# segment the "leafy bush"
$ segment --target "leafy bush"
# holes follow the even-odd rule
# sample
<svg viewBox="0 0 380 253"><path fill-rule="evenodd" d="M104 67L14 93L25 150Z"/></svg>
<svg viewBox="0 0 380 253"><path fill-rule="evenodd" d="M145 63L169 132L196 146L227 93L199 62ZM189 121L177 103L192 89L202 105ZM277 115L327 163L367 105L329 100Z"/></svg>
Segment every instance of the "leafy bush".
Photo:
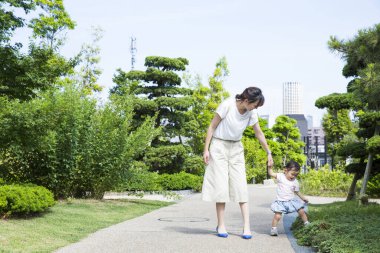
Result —
<svg viewBox="0 0 380 253"><path fill-rule="evenodd" d="M380 173L369 179L367 186L367 190L366 194L370 196L371 197L379 198L380 196Z"/></svg>
<svg viewBox="0 0 380 253"><path fill-rule="evenodd" d="M156 172L149 172L145 165L141 162L134 162L133 166L129 169L127 175L126 180L115 190L120 191L159 191L164 190L160 184L160 178L159 180L160 175Z"/></svg>
<svg viewBox="0 0 380 253"><path fill-rule="evenodd" d="M181 173L169 174L164 174L160 175L160 183L164 190L177 190L192 189L198 191L200 191L202 184L203 177L195 175L190 174L185 172L179 172Z"/></svg>
<svg viewBox="0 0 380 253"><path fill-rule="evenodd" d="M335 170L331 171L327 169L323 168L318 170L309 170L309 172L305 174L300 174L299 176L301 187L301 191L305 194L311 195L326 196L346 196L351 183L353 178L353 176L344 172L339 170Z"/></svg>
<svg viewBox="0 0 380 253"><path fill-rule="evenodd" d="M203 176L204 174L205 169L205 165L202 157L194 155L195 156L190 156L186 157L183 166L183 170L188 173L196 175Z"/></svg>
<svg viewBox="0 0 380 253"><path fill-rule="evenodd" d="M155 119L147 117L140 127L132 130L131 121L133 114L132 100L127 97L121 97L113 96L105 105L98 107L95 99L86 96L73 84L69 82L62 84L61 89L39 94L40 97L27 102L0 100L0 176L8 182L19 183L19 182L32 183L44 186L54 192L55 196L59 198L88 196L101 198L104 192L113 189L115 185L124 180L133 160L144 152L158 132L153 127Z"/></svg>
<svg viewBox="0 0 380 253"><path fill-rule="evenodd" d="M256 183L262 183L265 178L266 180L266 162L267 157L266 153L260 146L259 142L255 139L244 136L242 139L242 143L244 147L245 162L247 182L251 184L253 177Z"/></svg>
<svg viewBox="0 0 380 253"><path fill-rule="evenodd" d="M5 185L0 187L0 214L4 214L8 215L15 214L27 214L32 213L41 212L54 205L55 203L53 193L48 190L44 187L40 186L26 185Z"/></svg>
<svg viewBox="0 0 380 253"><path fill-rule="evenodd" d="M172 174L159 174L156 172L149 172L146 168L138 167L134 167L129 170L128 175L125 182L115 189L117 191L155 191L176 190L180 190L191 189L196 191L200 191L202 184L203 177L183 172Z"/></svg>

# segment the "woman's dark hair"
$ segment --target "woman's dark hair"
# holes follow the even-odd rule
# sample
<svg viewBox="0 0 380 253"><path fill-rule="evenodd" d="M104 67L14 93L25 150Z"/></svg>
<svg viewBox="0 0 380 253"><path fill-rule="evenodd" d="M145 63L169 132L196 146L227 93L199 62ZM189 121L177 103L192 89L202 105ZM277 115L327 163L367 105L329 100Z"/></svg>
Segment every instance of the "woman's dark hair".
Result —
<svg viewBox="0 0 380 253"><path fill-rule="evenodd" d="M300 165L296 162L292 160L291 160L286 164L285 169L290 170L294 170L298 172L300 169Z"/></svg>
<svg viewBox="0 0 380 253"><path fill-rule="evenodd" d="M245 89L242 94L238 94L234 97L238 100L241 100L248 99L249 103L253 103L257 101L259 101L258 103L258 107L263 105L265 101L265 99L262 93L261 89L260 89L256 87L249 87Z"/></svg>

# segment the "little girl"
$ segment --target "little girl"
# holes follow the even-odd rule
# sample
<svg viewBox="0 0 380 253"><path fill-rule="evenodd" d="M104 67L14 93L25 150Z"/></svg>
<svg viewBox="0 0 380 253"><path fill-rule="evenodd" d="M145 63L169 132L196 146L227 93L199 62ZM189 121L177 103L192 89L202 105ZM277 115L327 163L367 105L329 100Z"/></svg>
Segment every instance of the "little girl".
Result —
<svg viewBox="0 0 380 253"><path fill-rule="evenodd" d="M290 213L297 212L303 221L305 226L309 224L307 216L304 210L304 204L299 200L294 198L294 193L307 204L308 200L299 192L299 184L296 178L298 175L300 170L300 166L297 162L293 161L289 161L284 169L284 173L273 173L271 166L268 166L268 174L273 178L277 179L277 199L273 202L271 206L271 210L275 213L272 222L272 226L270 234L273 236L277 236L278 234L277 225L281 218L283 213L285 214Z"/></svg>

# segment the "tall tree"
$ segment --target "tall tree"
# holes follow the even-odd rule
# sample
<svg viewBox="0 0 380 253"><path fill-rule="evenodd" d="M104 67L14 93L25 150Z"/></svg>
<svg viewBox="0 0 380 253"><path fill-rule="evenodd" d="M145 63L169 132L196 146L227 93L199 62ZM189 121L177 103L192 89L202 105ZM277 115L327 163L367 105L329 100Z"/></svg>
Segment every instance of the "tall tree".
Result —
<svg viewBox="0 0 380 253"><path fill-rule="evenodd" d="M100 52L100 48L98 43L103 36L103 30L99 27L93 27L93 33L92 31L93 40L91 44L83 44L80 53L78 57L80 61L80 70L78 74L77 72L78 78L78 82L84 93L85 94L91 94L94 92L98 92L102 90L102 86L98 84L98 79L102 72L98 65L100 61L100 57L99 56Z"/></svg>
<svg viewBox="0 0 380 253"><path fill-rule="evenodd" d="M2 67L0 70L0 96L6 96L10 98L16 98L24 100L35 96L38 91L47 89L53 85L57 78L69 72L75 64L75 60L69 61L57 53L59 46L62 45L62 31L69 29L73 29L75 25L65 10L61 0L3 0L0 6L0 23L2 24L0 28L0 64ZM19 42L13 43L12 39L15 31L20 28L24 29L28 27L32 29L33 33L29 48L28 53L22 53L23 44ZM20 16L23 11L25 15L34 16L39 16L28 21ZM19 17L16 13L20 13Z"/></svg>
<svg viewBox="0 0 380 253"><path fill-rule="evenodd" d="M277 144L273 145L272 151L275 157L279 157L274 159L275 164L280 167L284 167L287 161L293 160L301 164L305 163L306 158L303 154L302 146L303 148L304 144L301 139L301 135L299 130L296 124L296 120L284 115L282 115L277 117L274 124L271 129L274 133L274 138Z"/></svg>
<svg viewBox="0 0 380 253"><path fill-rule="evenodd" d="M162 128L162 134L152 142L152 147L147 150L143 159L153 171L168 172L177 172L182 170L184 162L188 153L184 146L184 138L188 137L189 133L182 128L188 120L186 114L191 105L191 90L187 88L181 87L181 79L176 72L185 70L188 64L188 60L184 58L172 58L153 56L149 56L145 61L146 71L141 71L133 70L127 73L120 70L118 74L114 79L121 83L126 84L124 88L128 87L128 92L134 94L136 98L134 104L135 115L134 119L137 125L144 121L146 117L157 115L155 128ZM122 87L114 89L114 92L123 94L126 90ZM132 86L129 84L137 84Z"/></svg>
<svg viewBox="0 0 380 253"><path fill-rule="evenodd" d="M204 147L204 141L208 127L214 115L218 105L225 99L229 97L229 93L225 90L223 86L226 79L229 74L228 66L226 58L223 57L217 61L214 72L208 79L208 86L204 86L201 82L200 78L197 77L192 79L190 76L185 76L185 81L192 90L192 103L191 110L189 110L187 114L190 119L185 127L191 135L187 143L189 144L195 154L202 155Z"/></svg>
<svg viewBox="0 0 380 253"><path fill-rule="evenodd" d="M351 95L334 93L332 94L318 99L315 104L319 109L327 108L327 114L323 115L322 124L328 145L328 152L332 159L332 166L334 169L336 162L337 158L337 147L339 143L343 138L343 137L349 133L353 131L353 126L351 120L349 116L349 108L351 108L354 103Z"/></svg>
<svg viewBox="0 0 380 253"><path fill-rule="evenodd" d="M372 28L361 30L358 33L353 39L345 41L339 40L335 37L330 37L329 46L332 51L340 53L342 57L346 62L342 72L345 77L353 77L354 79L348 83L347 91L352 97L353 102L350 108L354 110L359 121L359 127L358 136L364 139L366 149L368 153L362 186L360 194L362 198L365 195L367 183L370 176L374 160L378 159L380 143L379 139L380 123L380 114L379 112L380 106L380 25L379 23Z"/></svg>

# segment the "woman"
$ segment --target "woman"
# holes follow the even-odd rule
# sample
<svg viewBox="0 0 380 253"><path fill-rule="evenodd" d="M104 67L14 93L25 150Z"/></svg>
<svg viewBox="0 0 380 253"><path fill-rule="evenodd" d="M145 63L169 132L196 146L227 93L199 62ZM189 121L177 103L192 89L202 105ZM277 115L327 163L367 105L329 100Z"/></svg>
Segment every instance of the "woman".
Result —
<svg viewBox="0 0 380 253"><path fill-rule="evenodd" d="M203 157L204 161L207 165L202 188L202 199L205 201L215 201L218 224L216 230L218 236L226 238L228 234L226 230L224 219L225 202L239 202L243 218L244 224L242 238L251 240L252 236L250 229L248 202L248 194L245 167L244 149L240 140L245 129L249 126L253 127L255 134L261 145L268 155L268 166L273 166L273 160L264 135L259 125L258 116L256 109L264 104L265 99L260 89L256 87L247 87L242 94L236 95L235 99L228 99L221 103L217 109L214 117L208 129L205 144Z"/></svg>

